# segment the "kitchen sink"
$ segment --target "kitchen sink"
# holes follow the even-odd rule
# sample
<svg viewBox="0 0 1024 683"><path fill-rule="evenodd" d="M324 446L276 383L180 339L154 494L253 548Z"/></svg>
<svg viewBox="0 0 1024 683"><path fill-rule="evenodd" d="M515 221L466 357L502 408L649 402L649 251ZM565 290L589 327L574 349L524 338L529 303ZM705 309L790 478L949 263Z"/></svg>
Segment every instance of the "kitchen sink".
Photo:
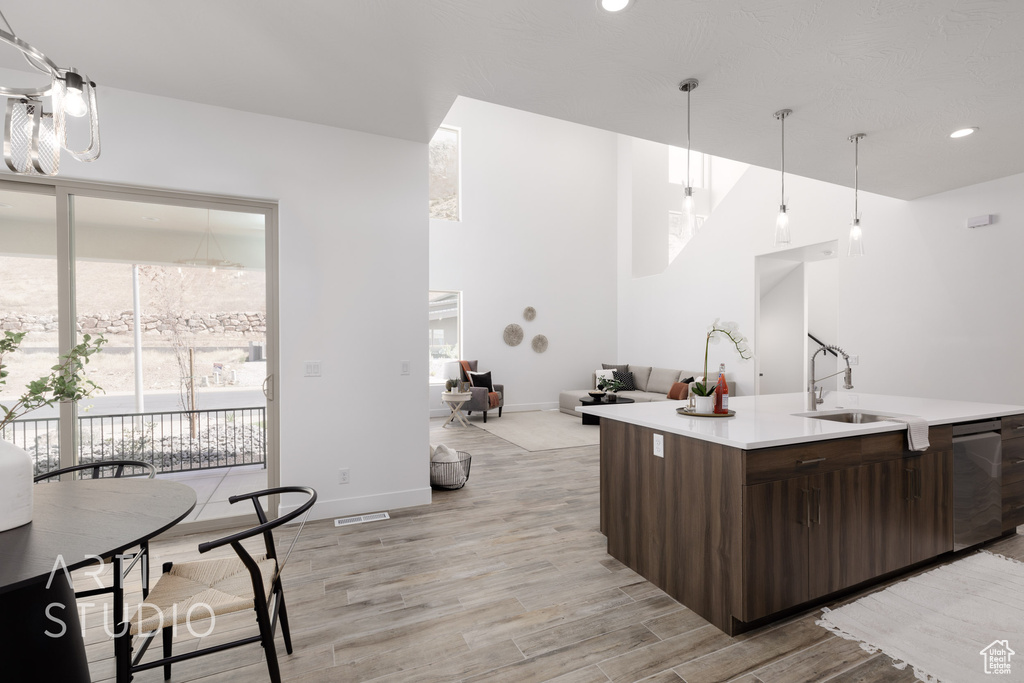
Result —
<svg viewBox="0 0 1024 683"><path fill-rule="evenodd" d="M879 422L893 419L889 416L858 411L845 411L843 412L821 413L803 413L799 416L811 418L851 424L861 424Z"/></svg>

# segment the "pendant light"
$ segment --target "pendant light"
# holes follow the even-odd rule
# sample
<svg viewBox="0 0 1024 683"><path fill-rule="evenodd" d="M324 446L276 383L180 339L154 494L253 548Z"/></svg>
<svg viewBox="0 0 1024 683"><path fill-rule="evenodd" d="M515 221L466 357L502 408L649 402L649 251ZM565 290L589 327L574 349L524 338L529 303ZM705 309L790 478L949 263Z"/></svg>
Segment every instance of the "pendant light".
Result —
<svg viewBox="0 0 1024 683"><path fill-rule="evenodd" d="M690 150L691 146L690 135L690 93L699 86L699 81L694 78L688 78L679 83L679 89L687 94L687 128L686 151L686 185L684 189L684 194L683 211L688 223L689 231L691 235L695 232L696 221L694 200L690 174Z"/></svg>
<svg viewBox="0 0 1024 683"><path fill-rule="evenodd" d="M848 140L854 143L855 153L854 213L853 219L849 235L849 241L848 256L864 256L862 234L858 206L859 176L859 141L867 136L863 133L859 133L849 136Z"/></svg>
<svg viewBox="0 0 1024 683"><path fill-rule="evenodd" d="M789 226L789 219L786 206L785 189L785 143L784 122L787 117L792 114L792 110L788 109L783 109L774 113L774 117L781 121L781 197L780 208L776 223L774 241L774 247L788 246L791 242Z"/></svg>

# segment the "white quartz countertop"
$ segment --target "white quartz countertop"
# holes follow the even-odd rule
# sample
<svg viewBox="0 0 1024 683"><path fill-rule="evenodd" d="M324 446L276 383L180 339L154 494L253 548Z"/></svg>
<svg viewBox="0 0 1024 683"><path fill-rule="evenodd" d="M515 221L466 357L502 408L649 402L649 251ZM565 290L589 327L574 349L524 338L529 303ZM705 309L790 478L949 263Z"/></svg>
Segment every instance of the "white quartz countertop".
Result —
<svg viewBox="0 0 1024 683"><path fill-rule="evenodd" d="M662 431L747 450L799 443L906 430L906 423L888 421L860 424L849 424L800 416L807 411L807 395L802 393L730 397L729 408L736 411L736 416L715 418L685 416L676 412L686 401L671 401L578 407L577 411ZM1024 414L1024 406L865 394L850 392L834 392L826 396L825 403L818 407L818 412L853 410L900 417L909 416L921 418L931 426Z"/></svg>

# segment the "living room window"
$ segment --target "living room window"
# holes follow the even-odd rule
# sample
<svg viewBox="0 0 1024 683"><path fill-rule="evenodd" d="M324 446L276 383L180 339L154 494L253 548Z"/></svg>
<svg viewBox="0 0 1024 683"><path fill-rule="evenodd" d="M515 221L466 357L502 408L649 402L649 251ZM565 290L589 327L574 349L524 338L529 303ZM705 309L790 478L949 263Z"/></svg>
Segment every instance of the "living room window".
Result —
<svg viewBox="0 0 1024 683"><path fill-rule="evenodd" d="M456 221L461 221L461 131L457 127L440 126L429 144L429 218L434 219Z"/></svg>
<svg viewBox="0 0 1024 683"><path fill-rule="evenodd" d="M453 291L429 291L429 315L428 332L429 354L429 375L431 383L444 383L447 378L444 371L446 363L460 359L461 347L461 292Z"/></svg>

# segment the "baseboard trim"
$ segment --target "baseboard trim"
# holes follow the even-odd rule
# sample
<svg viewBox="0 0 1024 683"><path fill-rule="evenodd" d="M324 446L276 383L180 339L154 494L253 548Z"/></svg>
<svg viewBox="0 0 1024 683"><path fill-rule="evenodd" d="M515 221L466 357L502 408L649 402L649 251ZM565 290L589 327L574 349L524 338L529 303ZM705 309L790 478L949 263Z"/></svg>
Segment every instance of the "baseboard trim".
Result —
<svg viewBox="0 0 1024 683"><path fill-rule="evenodd" d="M422 505L429 505L431 501L431 488L426 488L392 492L367 496L327 500L319 499L310 512L310 520L317 520L356 515ZM282 515L294 509L299 505L286 505L282 504L279 509Z"/></svg>
<svg viewBox="0 0 1024 683"><path fill-rule="evenodd" d="M502 409L503 412L523 412L541 410L548 410L560 408L558 402L544 403L512 404L506 404ZM451 412L445 407L431 409L429 414L431 418L440 417L447 417ZM474 414L480 414L478 410ZM494 411L487 412L496 412L496 408Z"/></svg>

